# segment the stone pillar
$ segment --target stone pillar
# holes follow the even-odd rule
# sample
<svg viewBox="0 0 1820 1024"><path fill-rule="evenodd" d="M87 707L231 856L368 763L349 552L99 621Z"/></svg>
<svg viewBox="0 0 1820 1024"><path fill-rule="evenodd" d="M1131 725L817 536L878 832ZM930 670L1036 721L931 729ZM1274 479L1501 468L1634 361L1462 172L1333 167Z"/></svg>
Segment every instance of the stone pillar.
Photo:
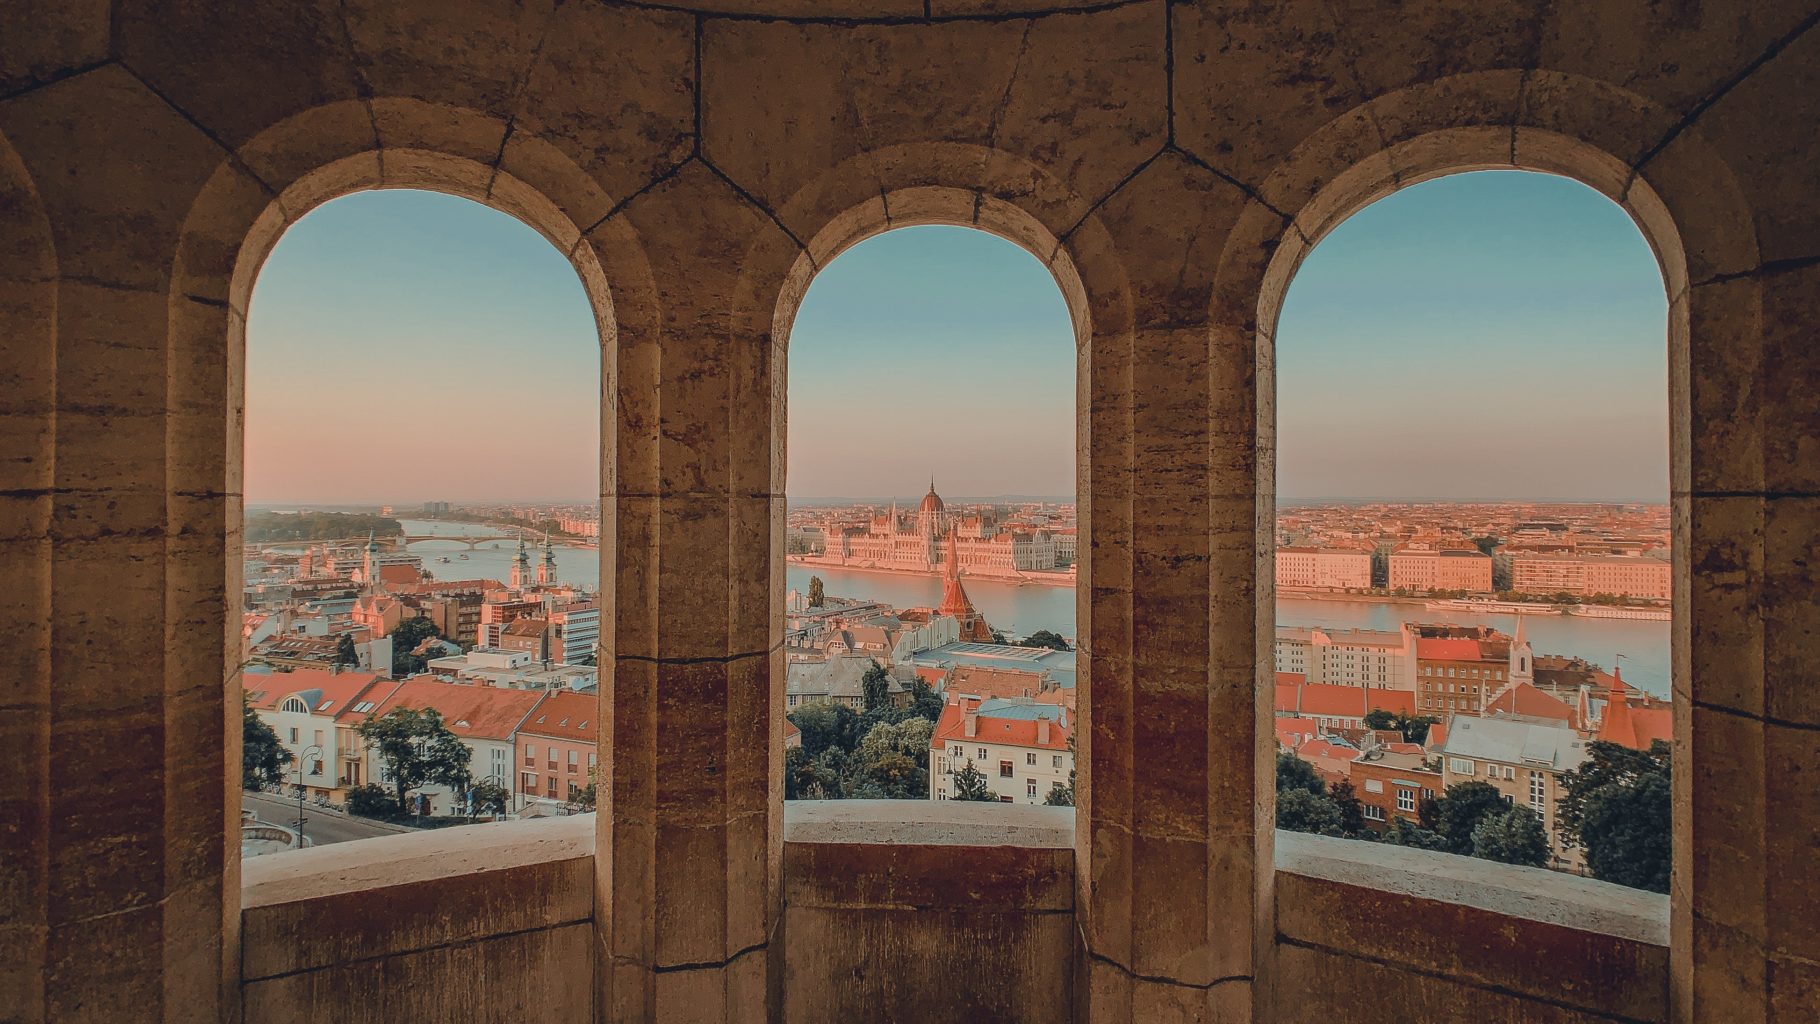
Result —
<svg viewBox="0 0 1820 1024"><path fill-rule="evenodd" d="M55 242L54 306L42 286L8 293L4 319L8 360L20 360L19 419L8 418L5 451L8 560L22 552L32 567L5 573L5 600L19 627L23 654L9 661L0 698L6 820L0 830L0 860L23 864L28 885L6 887L4 1005L27 1020L223 1020L237 1015L237 859L230 854L226 813L239 732L226 716L230 667L225 658L228 524L240 519L227 475L226 326L225 283L180 279L174 269L185 218L226 153L118 64L106 66L13 96L0 106L0 132L15 148ZM215 333L214 358L192 362L172 345L172 333L198 324ZM33 241L7 231L9 260Z"/></svg>
<svg viewBox="0 0 1820 1024"><path fill-rule="evenodd" d="M1092 1022L1169 1020L1223 1022L1252 1021L1260 951L1266 947L1271 838L1256 797L1264 766L1259 741L1264 705L1258 670L1260 623L1257 583L1260 528L1255 340L1248 324L1212 323L1210 284L1246 201L1241 191L1177 153L1166 151L1115 194L1068 243L1092 301L1093 336L1086 360L1090 458L1085 500L1092 531L1081 580L1086 614L1083 760L1077 857L1083 951L1076 1014ZM1115 297L1102 284L1128 281L1129 294Z"/></svg>
<svg viewBox="0 0 1820 1024"><path fill-rule="evenodd" d="M780 746L781 626L771 603L782 592L783 464L779 354L771 343L771 302L797 247L773 223L702 162L692 159L584 238L617 288L617 486L612 501L617 557L611 739L612 813L600 815L601 1020L760 1021L777 1006L772 979L781 857Z"/></svg>

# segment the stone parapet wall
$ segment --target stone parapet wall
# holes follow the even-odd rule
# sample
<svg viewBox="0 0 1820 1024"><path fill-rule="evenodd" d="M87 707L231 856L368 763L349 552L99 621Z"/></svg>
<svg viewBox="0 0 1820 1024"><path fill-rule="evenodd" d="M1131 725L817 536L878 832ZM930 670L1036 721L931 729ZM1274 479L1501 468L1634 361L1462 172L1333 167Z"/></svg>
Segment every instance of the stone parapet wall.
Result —
<svg viewBox="0 0 1820 1024"><path fill-rule="evenodd" d="M244 1008L246 1024L315 1019L392 1024L456 1020L582 1022L593 1020L593 821L579 817L412 834L257 859L244 868ZM847 801L785 805L781 979L782 1019L790 1022L1058 1022L1076 1019L1087 990L1074 899L1075 812L1068 809L951 802ZM1278 832L1275 890L1277 1020L1367 1022L1452 1019L1657 1022L1667 1020L1667 898L1573 876L1346 840ZM683 1006L711 1017L724 1010L716 989Z"/></svg>

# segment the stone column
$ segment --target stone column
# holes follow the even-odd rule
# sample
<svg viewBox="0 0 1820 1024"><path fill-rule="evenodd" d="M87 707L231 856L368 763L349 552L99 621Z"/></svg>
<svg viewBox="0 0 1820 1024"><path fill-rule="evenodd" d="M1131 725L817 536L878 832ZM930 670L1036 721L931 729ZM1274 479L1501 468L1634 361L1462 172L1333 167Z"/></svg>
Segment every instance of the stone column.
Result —
<svg viewBox="0 0 1820 1024"><path fill-rule="evenodd" d="M5 574L4 599L17 613L24 653L5 672L2 859L20 857L30 884L7 888L7 975L0 1001L27 1020L219 1020L236 1016L238 886L225 819L239 732L226 716L230 666L226 660L227 531L240 508L227 479L226 324L225 282L181 279L173 272L185 218L227 154L126 70L111 64L16 95L0 106L0 134L10 141L45 213L56 251L54 306L40 287L10 294L4 311L9 359L21 359L20 419L9 418L4 457L21 490L9 493L7 551L24 553L34 567ZM212 358L192 362L172 345L172 333L202 323L216 338ZM54 418L39 403L54 393Z"/></svg>
<svg viewBox="0 0 1820 1024"><path fill-rule="evenodd" d="M770 308L796 244L706 165L692 159L586 237L618 291L617 486L613 501L617 555L611 739L612 813L600 817L602 1020L759 1021L775 1008L771 943L779 916L781 846L780 749L781 624L771 611L782 588L783 464L779 358L770 336Z"/></svg>
<svg viewBox="0 0 1820 1024"><path fill-rule="evenodd" d="M1084 760L1077 853L1083 960L1076 993L1077 1014L1091 1021L1251 1021L1260 949L1266 946L1271 837L1254 794L1264 773L1259 740L1265 690L1260 687L1258 561L1260 521L1255 341L1249 324L1212 323L1210 286L1246 200L1241 191L1177 153L1164 152L1104 204L1087 226L1067 241L1092 300L1093 337L1086 360L1090 471L1085 498L1092 536L1082 583L1088 628L1082 709L1089 731L1077 752ZM1116 297L1097 284L1128 281L1129 293Z"/></svg>

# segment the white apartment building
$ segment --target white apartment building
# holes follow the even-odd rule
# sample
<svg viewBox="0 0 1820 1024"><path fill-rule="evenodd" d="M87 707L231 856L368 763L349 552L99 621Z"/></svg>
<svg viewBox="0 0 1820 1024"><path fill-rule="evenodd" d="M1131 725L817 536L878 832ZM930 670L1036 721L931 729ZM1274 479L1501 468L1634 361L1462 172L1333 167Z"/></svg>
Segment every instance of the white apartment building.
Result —
<svg viewBox="0 0 1820 1024"><path fill-rule="evenodd" d="M931 738L929 773L931 800L945 800L954 797L954 775L970 763L985 777L988 787L1000 802L1041 804L1055 785L1067 786L1074 767L1073 753L1069 748L1070 727L1066 709L1059 705L1040 703L1027 698L977 700L962 698L948 705Z"/></svg>
<svg viewBox="0 0 1820 1024"><path fill-rule="evenodd" d="M1369 589L1371 585L1371 553L1366 551L1305 547L1279 547L1276 552L1276 586L1283 587L1318 589Z"/></svg>
<svg viewBox="0 0 1820 1024"><path fill-rule="evenodd" d="M1515 591L1544 595L1565 592L1571 594L1600 594L1666 600L1672 595L1672 568L1667 560L1649 557L1525 553L1511 555L1511 585Z"/></svg>
<svg viewBox="0 0 1820 1024"><path fill-rule="evenodd" d="M1415 642L1407 631L1349 630L1330 630L1302 627L1277 627L1274 648L1275 672L1301 674L1307 683L1414 691L1416 682Z"/></svg>

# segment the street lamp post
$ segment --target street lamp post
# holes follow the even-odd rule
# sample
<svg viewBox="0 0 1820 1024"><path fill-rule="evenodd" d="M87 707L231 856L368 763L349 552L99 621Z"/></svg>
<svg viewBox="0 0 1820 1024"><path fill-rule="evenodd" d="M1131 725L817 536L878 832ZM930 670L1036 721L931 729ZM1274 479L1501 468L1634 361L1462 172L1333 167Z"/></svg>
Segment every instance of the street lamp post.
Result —
<svg viewBox="0 0 1820 1024"><path fill-rule="evenodd" d="M311 745L302 751L297 761L297 781L296 786L298 806L297 815L297 823L298 849L304 848L304 825L306 820L304 814L304 803L305 787L303 781L303 774L304 762L308 760L312 751L320 758L324 752L322 747L318 745Z"/></svg>

